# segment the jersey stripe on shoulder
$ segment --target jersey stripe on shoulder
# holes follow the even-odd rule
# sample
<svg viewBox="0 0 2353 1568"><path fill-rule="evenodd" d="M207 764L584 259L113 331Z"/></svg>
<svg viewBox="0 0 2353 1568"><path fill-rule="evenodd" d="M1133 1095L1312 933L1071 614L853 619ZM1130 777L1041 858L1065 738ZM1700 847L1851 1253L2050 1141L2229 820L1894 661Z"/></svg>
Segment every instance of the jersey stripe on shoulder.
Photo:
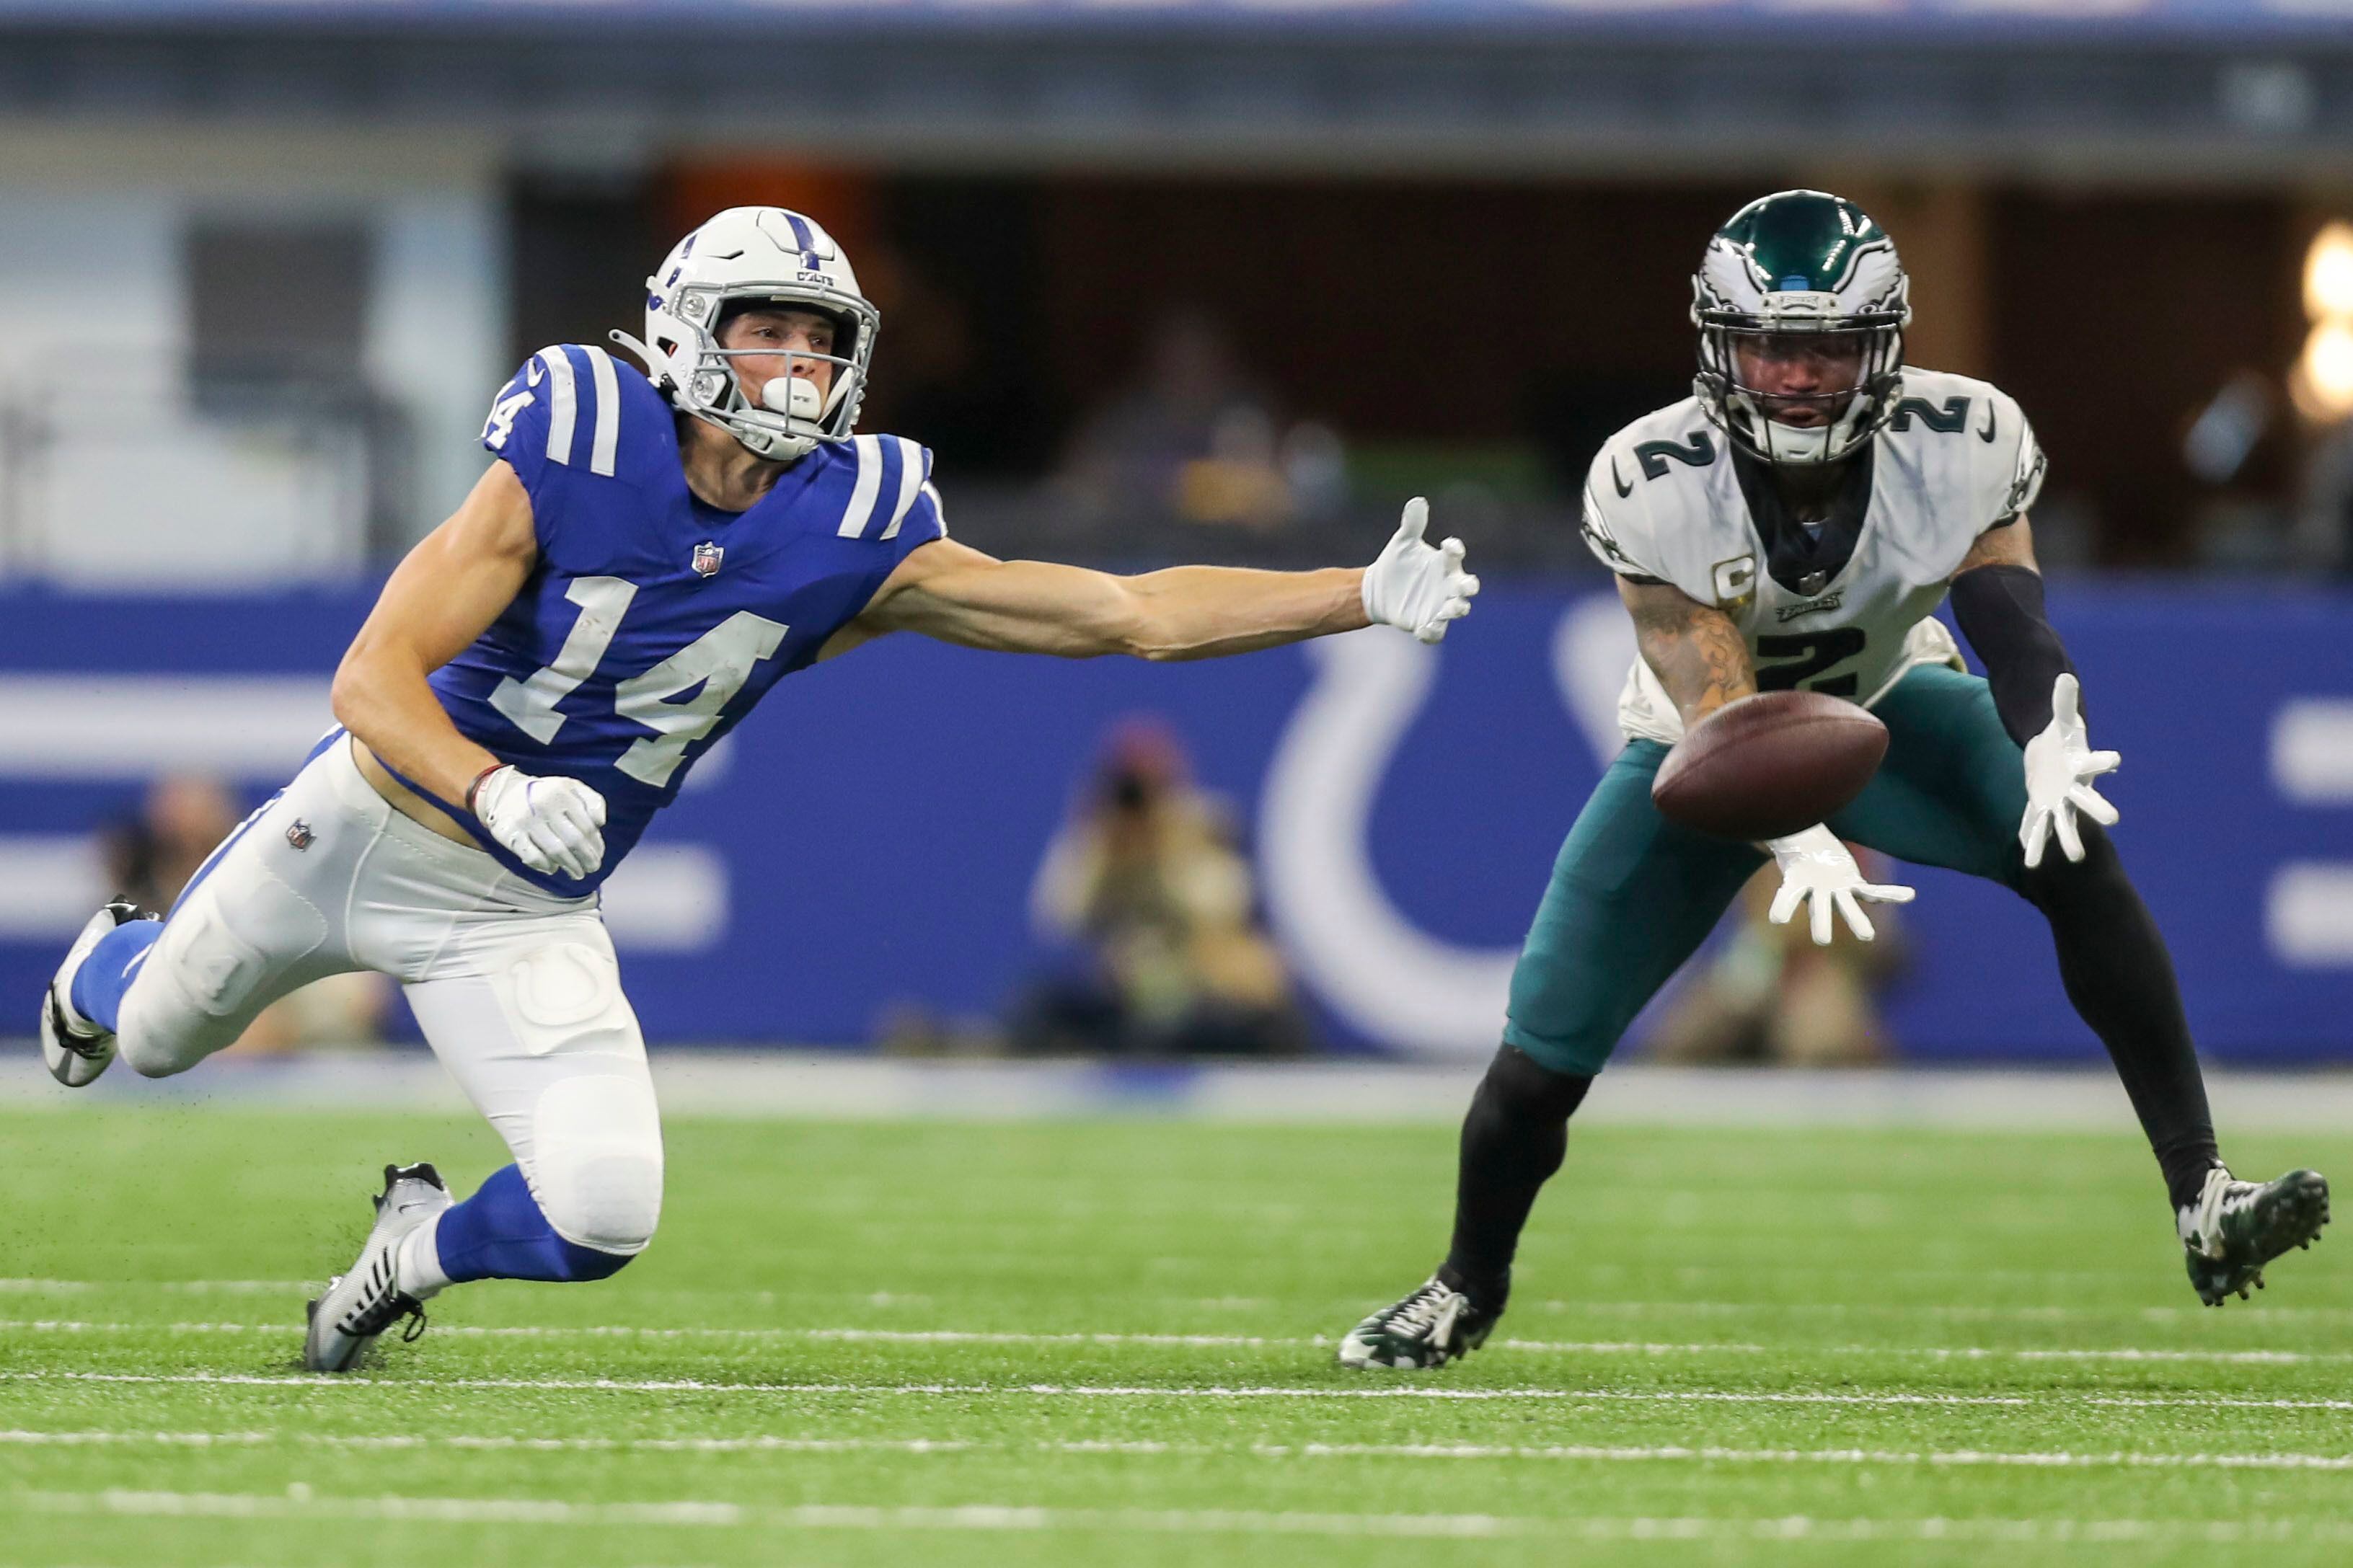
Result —
<svg viewBox="0 0 2353 1568"><path fill-rule="evenodd" d="M897 537L924 483L923 452L917 443L906 437L894 437L900 448L901 465L897 494L891 521L880 537L884 542Z"/></svg>
<svg viewBox="0 0 2353 1568"><path fill-rule="evenodd" d="M854 437L851 446L857 471L849 504L838 531L839 538L861 537L871 518L881 491L883 460L880 437L866 435Z"/></svg>
<svg viewBox="0 0 2353 1568"><path fill-rule="evenodd" d="M576 416L576 395L575 372L569 355L561 346L543 350L538 357L547 367L550 391L549 417L546 456L550 461L569 466Z"/></svg>
<svg viewBox="0 0 2353 1568"><path fill-rule="evenodd" d="M591 346L586 348L596 404L590 468L593 474L608 478L615 475L620 398L615 365L606 349Z"/></svg>

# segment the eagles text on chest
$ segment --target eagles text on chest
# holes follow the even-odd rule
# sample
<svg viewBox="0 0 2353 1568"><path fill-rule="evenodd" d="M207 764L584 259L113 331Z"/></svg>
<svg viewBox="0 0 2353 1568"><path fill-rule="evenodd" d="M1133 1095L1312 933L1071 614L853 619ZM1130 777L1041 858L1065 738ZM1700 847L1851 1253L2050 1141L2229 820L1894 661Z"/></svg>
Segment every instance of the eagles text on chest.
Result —
<svg viewBox="0 0 2353 1568"><path fill-rule="evenodd" d="M1776 620L1784 623L1805 615L1829 611L1840 607L1843 599L1843 590L1795 604L1780 606L1777 612Z"/></svg>

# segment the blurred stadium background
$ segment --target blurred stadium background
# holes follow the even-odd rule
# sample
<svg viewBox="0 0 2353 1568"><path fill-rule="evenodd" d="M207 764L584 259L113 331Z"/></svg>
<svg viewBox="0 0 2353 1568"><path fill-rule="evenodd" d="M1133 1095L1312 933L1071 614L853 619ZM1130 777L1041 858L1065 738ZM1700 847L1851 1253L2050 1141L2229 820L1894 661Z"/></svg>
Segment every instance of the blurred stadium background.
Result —
<svg viewBox="0 0 2353 1568"><path fill-rule="evenodd" d="M797 679L704 769L610 891L630 993L657 1043L779 1043L942 1051L1093 1046L1482 1056L1493 1047L1504 973L1556 844L1615 742L1609 713L1631 638L1576 528L1582 468L1603 437L1688 384L1687 278L1710 230L1756 194L1806 184L1856 197L1892 230L1915 277L1914 363L1991 377L2023 401L2052 459L2035 530L2118 780L2126 851L2174 944L2201 1043L2225 1062L2341 1058L2353 974L2353 5L2345 0L1300 1L0 0L0 995L26 1000L109 881L153 879L284 779L327 719L326 678L391 559L445 514L486 461L474 440L490 395L534 348L638 324L639 280L676 235L723 205L769 201L814 212L843 240L885 320L865 424L932 445L953 528L980 548L1109 564L1356 563L1377 546L1403 497L1425 492L1487 582L1478 617L1435 658L1372 636L1193 668L1070 667L888 644ZM2096 1061L2060 991L2038 923L2000 893L1930 872L1853 1055ZM1105 1030L1081 982L1108 837L1098 805L1145 786L1189 801L1177 937L1111 954L1131 993L1208 988L1246 1015L1229 1033ZM1790 957L1732 931L1720 967L1772 981ZM373 1028L364 997L308 1032Z"/></svg>

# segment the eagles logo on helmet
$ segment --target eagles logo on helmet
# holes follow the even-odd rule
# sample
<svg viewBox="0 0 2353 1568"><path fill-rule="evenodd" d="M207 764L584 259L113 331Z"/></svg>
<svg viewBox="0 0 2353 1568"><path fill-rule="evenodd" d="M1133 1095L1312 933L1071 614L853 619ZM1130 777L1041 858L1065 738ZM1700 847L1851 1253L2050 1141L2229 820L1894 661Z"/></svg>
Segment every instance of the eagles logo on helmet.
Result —
<svg viewBox="0 0 2353 1568"><path fill-rule="evenodd" d="M1794 465L1835 462L1853 453L1887 424L1900 401L1905 328L1909 324L1908 280L1890 237L1854 204L1827 193L1792 189L1761 198L1743 208L1714 236L1694 280L1693 322L1701 330L1694 392L1707 416L1742 451L1773 464ZM1814 352L1825 364L1853 365L1850 382L1793 397L1743 381L1743 357L1789 352ZM1799 405L1814 405L1820 423L1797 424L1783 416Z"/></svg>
<svg viewBox="0 0 2353 1568"><path fill-rule="evenodd" d="M645 362L649 377L680 411L723 428L756 455L779 461L796 460L821 442L846 439L856 426L880 321L879 310L861 293L848 259L824 227L803 215L777 207L746 206L723 210L682 239L648 281L645 341L615 331L612 339ZM736 354L775 352L723 349L717 335L729 314L752 302L818 312L837 324L833 353L797 353L798 358L833 365L832 388L820 401L812 381L792 376L783 410L768 405L765 388L746 390L733 369Z"/></svg>

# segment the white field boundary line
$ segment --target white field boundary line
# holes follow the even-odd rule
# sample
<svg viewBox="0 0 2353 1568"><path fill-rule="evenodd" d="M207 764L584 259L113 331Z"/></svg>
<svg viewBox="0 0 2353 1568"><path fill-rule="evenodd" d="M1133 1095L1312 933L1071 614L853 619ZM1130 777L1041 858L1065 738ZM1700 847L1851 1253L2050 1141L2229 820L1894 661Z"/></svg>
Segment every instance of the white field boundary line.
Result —
<svg viewBox="0 0 2353 1568"><path fill-rule="evenodd" d="M488 1390L637 1393L682 1393L757 1396L955 1397L982 1396L1097 1399L1419 1399L1468 1402L1542 1402L1601 1405L1630 1403L1892 1407L2086 1407L2353 1411L2353 1399L2209 1395L2123 1395L2063 1388L1981 1395L1927 1393L1858 1394L1783 1391L1431 1388L1423 1386L1119 1385L964 1383L720 1383L691 1379L422 1377L374 1378L354 1374L51 1372L0 1372L0 1384L54 1382L101 1384L301 1387L318 1390Z"/></svg>
<svg viewBox="0 0 2353 1568"><path fill-rule="evenodd" d="M1047 1061L902 1061L818 1053L661 1049L651 1059L657 1089L672 1118L1021 1121L1104 1114L1281 1126L1456 1124L1479 1077L1480 1062L1426 1063L1345 1058L1303 1063L1201 1067L1143 1079L1101 1064ZM1609 1089L1578 1113L1592 1125L1631 1128L1835 1129L2110 1133L2131 1125L2129 1106L2112 1071L2095 1059L2052 1070L1817 1070L1612 1067ZM274 1062L223 1062L195 1079L132 1084L118 1074L81 1095L63 1095L24 1049L0 1048L0 1109L53 1113L92 1100L116 1108L185 1105L194 1098L241 1110L402 1108L462 1112L462 1098L431 1058L406 1053ZM2336 1133L2353 1119L2353 1075L2337 1071L2276 1073L2215 1068L2205 1079L2217 1118L2240 1131Z"/></svg>
<svg viewBox="0 0 2353 1568"><path fill-rule="evenodd" d="M434 1329L438 1336L507 1339L806 1342L901 1344L1240 1349L1329 1349L1337 1342L1325 1337L1092 1332L1054 1333L946 1330L908 1331L811 1327L454 1326ZM1963 1346L1915 1347L1862 1344L1810 1346L1767 1345L1753 1342L1561 1342L1508 1339L1493 1342L1503 1349L1538 1353L1668 1357L1719 1355L1804 1354L1934 1360L2273 1365L2353 1363L2353 1352L2140 1348L2053 1348ZM65 1320L0 1320L0 1333L141 1333L291 1335L299 1331L291 1324L181 1321L153 1323Z"/></svg>
<svg viewBox="0 0 2353 1568"><path fill-rule="evenodd" d="M48 1431L0 1429L0 1446L63 1447L138 1446L197 1448L296 1446L335 1449L406 1450L442 1447L470 1451L731 1454L885 1453L921 1456L985 1453L1208 1458L1246 1455L1267 1459L1374 1458L1596 1462L1600 1463L1702 1462L1764 1465L1907 1466L1947 1468L2193 1469L2353 1472L2353 1455L2293 1452L2216 1453L1741 1448L1725 1447L1430 1444L1211 1444L1138 1440L1093 1440L1010 1443L935 1438L800 1438L766 1435L730 1437L618 1438L451 1434L337 1435L263 1431L209 1432Z"/></svg>
<svg viewBox="0 0 2353 1568"><path fill-rule="evenodd" d="M1591 1540L1712 1540L1856 1542L2117 1542L2189 1540L2214 1544L2353 1540L2353 1524L2286 1519L2254 1522L2201 1521L1894 1518L1549 1518L1482 1514L1412 1514L1060 1509L1014 1504L883 1508L820 1504L777 1508L700 1500L584 1503L531 1498L342 1497L315 1495L303 1489L290 1495L163 1491L16 1491L0 1499L26 1510L83 1516L566 1526L739 1529L751 1527L920 1531L1079 1531L1130 1533L1449 1538L1550 1536Z"/></svg>

